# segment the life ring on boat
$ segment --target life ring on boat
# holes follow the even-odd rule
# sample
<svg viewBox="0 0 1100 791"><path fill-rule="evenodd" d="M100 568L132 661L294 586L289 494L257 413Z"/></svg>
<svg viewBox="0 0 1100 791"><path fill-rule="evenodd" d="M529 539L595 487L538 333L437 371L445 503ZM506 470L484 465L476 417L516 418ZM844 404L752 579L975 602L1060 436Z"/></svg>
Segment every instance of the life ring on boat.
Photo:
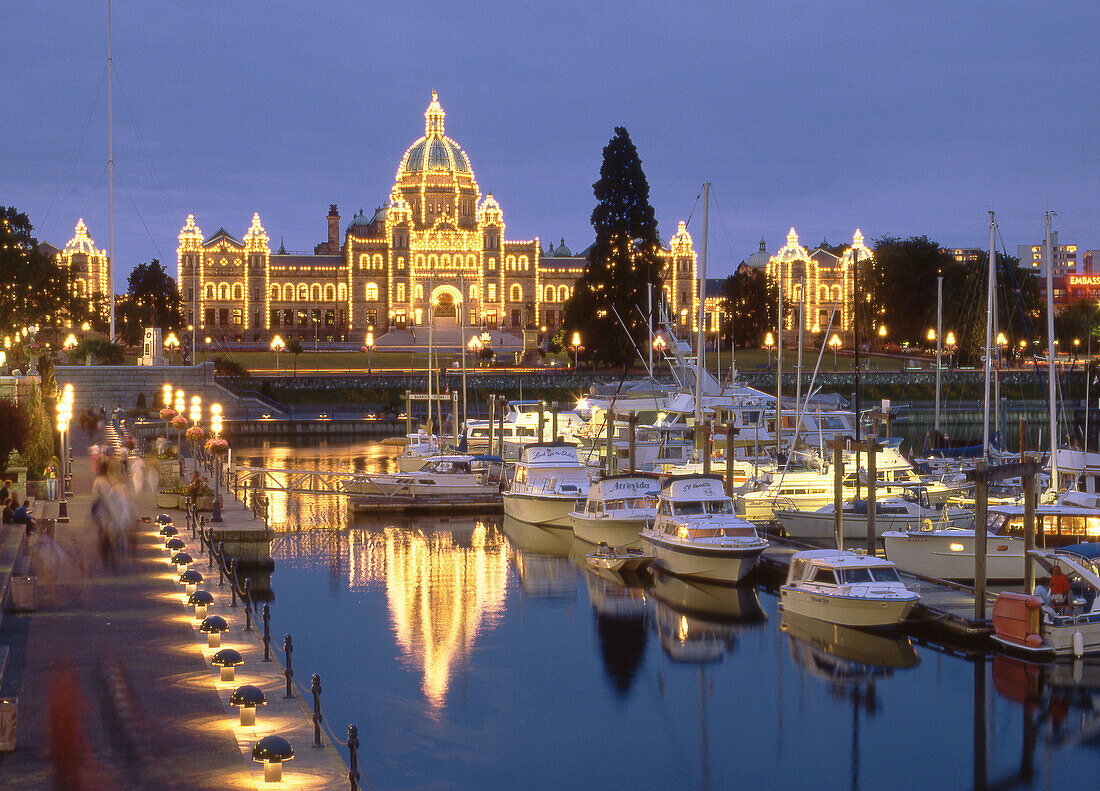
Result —
<svg viewBox="0 0 1100 791"><path fill-rule="evenodd" d="M923 532L932 532L934 529L934 525L931 519L925 518L921 524L920 531Z"/></svg>

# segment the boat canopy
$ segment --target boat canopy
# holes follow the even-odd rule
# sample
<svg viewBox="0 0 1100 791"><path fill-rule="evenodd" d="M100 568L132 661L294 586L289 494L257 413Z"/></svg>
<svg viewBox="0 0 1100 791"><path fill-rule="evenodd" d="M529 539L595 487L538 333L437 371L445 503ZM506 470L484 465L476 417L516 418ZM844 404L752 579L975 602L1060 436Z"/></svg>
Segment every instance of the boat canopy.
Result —
<svg viewBox="0 0 1100 791"><path fill-rule="evenodd" d="M531 443L523 447L519 463L529 466L556 467L561 466L579 466L580 462L575 445L567 443Z"/></svg>
<svg viewBox="0 0 1100 791"><path fill-rule="evenodd" d="M660 489L659 478L655 475L646 475L630 474L604 477L590 487L589 500L611 500L634 496L643 496L649 494L656 494Z"/></svg>
<svg viewBox="0 0 1100 791"><path fill-rule="evenodd" d="M673 476L666 479L662 495L665 499L698 501L709 500L725 500L729 499L723 487L724 481L720 475L685 475L683 476Z"/></svg>

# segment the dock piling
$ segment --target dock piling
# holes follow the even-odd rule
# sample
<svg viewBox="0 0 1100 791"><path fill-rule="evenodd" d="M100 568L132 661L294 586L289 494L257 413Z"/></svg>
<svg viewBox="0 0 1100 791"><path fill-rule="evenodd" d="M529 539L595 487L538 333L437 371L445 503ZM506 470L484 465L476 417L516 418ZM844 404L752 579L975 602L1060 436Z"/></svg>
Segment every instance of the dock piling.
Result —
<svg viewBox="0 0 1100 791"><path fill-rule="evenodd" d="M975 619L985 620L985 602L987 563L987 548L988 540L985 529L988 513L988 462L984 459L978 459L975 464L975 484L974 571Z"/></svg>
<svg viewBox="0 0 1100 791"><path fill-rule="evenodd" d="M703 474L709 475L711 471L711 453L710 442L712 426L710 420L705 420L701 427L701 450Z"/></svg>

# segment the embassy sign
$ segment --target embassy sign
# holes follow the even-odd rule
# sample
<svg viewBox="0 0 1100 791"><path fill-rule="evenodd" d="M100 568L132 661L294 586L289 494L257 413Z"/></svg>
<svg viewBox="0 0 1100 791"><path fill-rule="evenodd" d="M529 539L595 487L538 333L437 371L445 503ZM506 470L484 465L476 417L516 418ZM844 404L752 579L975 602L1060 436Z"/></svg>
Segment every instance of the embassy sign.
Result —
<svg viewBox="0 0 1100 791"><path fill-rule="evenodd" d="M1067 287L1073 288L1100 287L1100 275L1086 274L1088 275L1080 275L1068 274L1066 278Z"/></svg>

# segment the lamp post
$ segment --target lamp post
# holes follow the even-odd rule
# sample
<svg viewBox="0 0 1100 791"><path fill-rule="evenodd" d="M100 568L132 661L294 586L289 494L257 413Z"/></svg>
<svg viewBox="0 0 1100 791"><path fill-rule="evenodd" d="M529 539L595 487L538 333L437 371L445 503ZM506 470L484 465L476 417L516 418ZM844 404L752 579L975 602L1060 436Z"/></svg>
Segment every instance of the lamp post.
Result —
<svg viewBox="0 0 1100 791"><path fill-rule="evenodd" d="M285 343L280 335L276 335L271 342L270 347L275 353L276 359L277 375L279 372L279 353L285 349Z"/></svg>
<svg viewBox="0 0 1100 791"><path fill-rule="evenodd" d="M1008 344L1007 338L1003 332L998 332L995 342L997 347L997 359L996 361L998 366L1001 365L1003 352Z"/></svg>
<svg viewBox="0 0 1100 791"><path fill-rule="evenodd" d="M368 356L368 375L370 375L372 371L371 358L374 342L373 327L368 329L365 340L365 346Z"/></svg>
<svg viewBox="0 0 1100 791"><path fill-rule="evenodd" d="M775 341L773 333L769 331L766 335L764 342L764 346L768 349L768 368L770 369L772 362L772 350L775 346Z"/></svg>
<svg viewBox="0 0 1100 791"><path fill-rule="evenodd" d="M164 348L168 351L169 359L169 365L172 365L172 355L179 345L179 341L174 333L170 333L164 340Z"/></svg>
<svg viewBox="0 0 1100 791"><path fill-rule="evenodd" d="M201 421L201 398L197 395L192 395L190 402L190 412L189 416L193 426L197 428ZM192 442L192 454L194 458L198 458L196 442Z"/></svg>
<svg viewBox="0 0 1100 791"><path fill-rule="evenodd" d="M184 465L182 447L182 423L186 423L186 418L183 417L183 413L185 404L184 397L184 391L181 389L175 391L175 403L174 407L178 417L183 419L177 425L177 451L179 471L181 478L184 473Z"/></svg>
<svg viewBox="0 0 1100 791"><path fill-rule="evenodd" d="M68 353L76 346L78 342L74 334L70 333L65 340L63 344L63 349Z"/></svg>
<svg viewBox="0 0 1100 791"><path fill-rule="evenodd" d="M482 345L480 338L476 335L471 337L466 346L469 351L474 355L475 361L475 366L480 366L480 352Z"/></svg>
<svg viewBox="0 0 1100 791"><path fill-rule="evenodd" d="M63 398L56 404L57 418L57 427L60 438L60 467L58 471L60 491L59 490L58 523L69 523L66 497L69 479L68 474L68 426L71 418L72 410L73 389L71 384L67 384L63 393Z"/></svg>
<svg viewBox="0 0 1100 791"><path fill-rule="evenodd" d="M210 347L212 340L210 336L206 336L204 340L206 352L206 361L209 362L210 358Z"/></svg>
<svg viewBox="0 0 1100 791"><path fill-rule="evenodd" d="M215 497L212 510L212 521L217 522L222 522L221 513L220 487L221 467L221 454L216 452ZM216 403L211 405L211 431L215 440L219 438L222 427L222 408L220 404Z"/></svg>
<svg viewBox="0 0 1100 791"><path fill-rule="evenodd" d="M949 354L949 371L953 366L953 355L956 348L956 339L953 332L949 331L946 336L946 340L945 345Z"/></svg>
<svg viewBox="0 0 1100 791"><path fill-rule="evenodd" d="M837 351L841 344L839 336L834 333L828 342L834 354L834 371L837 371Z"/></svg>
<svg viewBox="0 0 1100 791"><path fill-rule="evenodd" d="M574 368L575 373L578 369L579 361L579 352L585 348L581 344L581 337L579 332L573 332L571 340L571 345L568 347L574 354L575 361Z"/></svg>
<svg viewBox="0 0 1100 791"><path fill-rule="evenodd" d="M662 335L658 334L654 338L652 345L655 352L657 352L657 367L659 367L662 354L667 345L667 344Z"/></svg>
<svg viewBox="0 0 1100 791"><path fill-rule="evenodd" d="M880 324L877 331L880 341L880 349L885 352L885 340L887 336L887 329L884 324Z"/></svg>

